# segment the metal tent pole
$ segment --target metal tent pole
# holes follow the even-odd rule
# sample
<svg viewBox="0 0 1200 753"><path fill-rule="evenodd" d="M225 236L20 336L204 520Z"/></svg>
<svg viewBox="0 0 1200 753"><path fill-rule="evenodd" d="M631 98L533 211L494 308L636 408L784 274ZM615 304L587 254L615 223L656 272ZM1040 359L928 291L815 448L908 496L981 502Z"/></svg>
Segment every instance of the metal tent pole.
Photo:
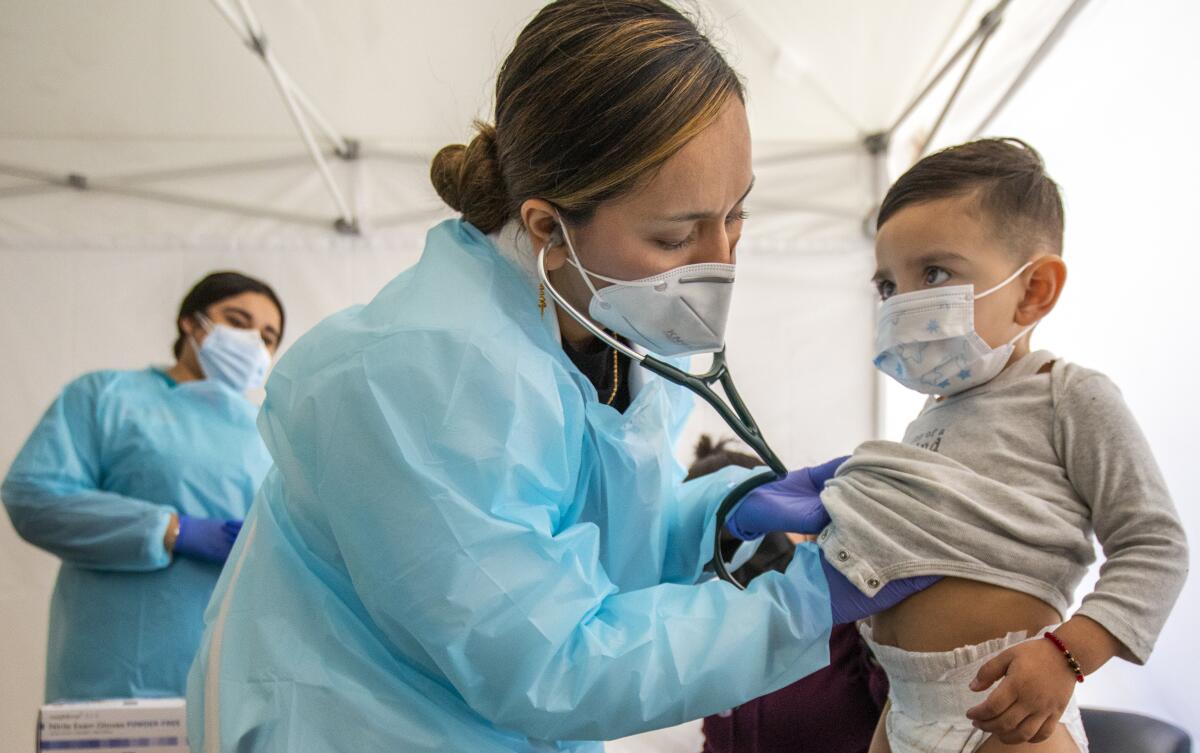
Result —
<svg viewBox="0 0 1200 753"><path fill-rule="evenodd" d="M909 104L893 122L891 126L882 132L890 140L897 130L913 113L916 109L971 47L979 43L980 39L990 35L1001 20L1004 12L1011 0L1001 0L982 17L979 24L973 33L960 45L952 56L937 72L921 91L911 100Z"/></svg>
<svg viewBox="0 0 1200 753"><path fill-rule="evenodd" d="M918 155L924 155L932 143L975 67L989 41L999 27L1001 19L997 17L996 22L980 37L977 45L963 72L918 151Z"/></svg>
<svg viewBox="0 0 1200 753"><path fill-rule="evenodd" d="M223 0L210 0L249 46L263 61L318 171L340 214L335 221L335 228L340 232L356 235L359 231L358 222L335 179L318 145L293 88L294 84L283 69L268 46L260 24L245 0L238 0L238 14ZM354 156L358 151L335 134L333 141L339 152L348 157Z"/></svg>
<svg viewBox="0 0 1200 753"><path fill-rule="evenodd" d="M169 180L190 179L251 172L257 172L298 166L309 162L311 158L305 153L294 153L277 157L238 160L209 164L196 164L107 175L103 179L111 183L132 184L152 183Z"/></svg>
<svg viewBox="0 0 1200 753"><path fill-rule="evenodd" d="M38 182L33 185L25 185L0 188L0 199L14 198L61 190L76 190L110 194L197 208L220 211L252 217L264 217L292 223L325 226L327 221L317 217L265 208L249 207L226 201L184 195L157 188L145 188L137 185L137 178L93 178L74 173L64 174L47 172L9 164L0 164L0 173Z"/></svg>
<svg viewBox="0 0 1200 753"><path fill-rule="evenodd" d="M992 109L973 132L970 138L975 139L982 134L1021 88L1036 68L1041 64L1085 6L1088 0L1074 0L1068 7L1038 47L1009 87L995 104Z"/></svg>
<svg viewBox="0 0 1200 753"><path fill-rule="evenodd" d="M301 87L290 76L284 68L276 62L279 74L286 83L296 101L318 128L334 146L336 155L344 159L355 159L358 151L358 143L354 140L343 137L324 115L313 103ZM251 49L257 52L258 40L264 40L262 27L247 0L236 0L241 17L250 36L243 40Z"/></svg>

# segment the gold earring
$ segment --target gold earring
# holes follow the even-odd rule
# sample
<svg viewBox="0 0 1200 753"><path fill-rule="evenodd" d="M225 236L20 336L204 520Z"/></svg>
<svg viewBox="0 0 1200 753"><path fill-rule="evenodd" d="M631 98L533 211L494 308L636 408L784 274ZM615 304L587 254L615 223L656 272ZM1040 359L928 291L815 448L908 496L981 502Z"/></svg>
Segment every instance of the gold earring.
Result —
<svg viewBox="0 0 1200 753"><path fill-rule="evenodd" d="M544 318L544 313L546 306L544 283L539 283L538 305L540 313Z"/></svg>

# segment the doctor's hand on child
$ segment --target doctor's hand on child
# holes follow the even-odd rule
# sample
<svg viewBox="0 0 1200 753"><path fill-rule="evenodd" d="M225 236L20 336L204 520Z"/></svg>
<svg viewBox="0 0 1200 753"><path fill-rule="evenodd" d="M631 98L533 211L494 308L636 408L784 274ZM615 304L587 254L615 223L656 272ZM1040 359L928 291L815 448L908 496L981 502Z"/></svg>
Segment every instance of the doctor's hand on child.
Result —
<svg viewBox="0 0 1200 753"><path fill-rule="evenodd" d="M999 681L999 686L981 703L968 710L967 715L978 729L992 734L1003 743L1043 742L1053 734L1078 682L1074 672L1062 651L1051 641L1039 635L1004 651L983 665L970 685L971 690L981 692ZM1096 622L1084 616L1075 616L1052 632L1068 647L1084 675L1090 674L1123 649L1120 642Z"/></svg>
<svg viewBox="0 0 1200 753"><path fill-rule="evenodd" d="M753 540L767 533L778 531L803 534L817 534L830 523L830 518L819 497L826 483L836 474L837 470L849 457L844 455L820 465L791 471L782 479L765 484L750 491L726 519L726 530L741 540Z"/></svg>

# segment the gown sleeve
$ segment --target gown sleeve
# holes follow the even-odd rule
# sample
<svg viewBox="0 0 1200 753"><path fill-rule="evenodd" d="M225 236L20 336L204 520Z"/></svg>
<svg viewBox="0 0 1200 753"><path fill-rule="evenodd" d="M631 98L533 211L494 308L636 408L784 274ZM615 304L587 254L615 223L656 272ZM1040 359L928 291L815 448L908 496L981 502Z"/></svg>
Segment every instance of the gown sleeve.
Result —
<svg viewBox="0 0 1200 753"><path fill-rule="evenodd" d="M765 467L753 469L732 466L680 484L677 488L677 496L664 505L664 514L668 515L669 542L666 550L668 559L664 564L664 581L692 583L706 577L705 568L713 558L716 527L716 514L720 505L732 490L749 476L766 471ZM729 564L731 570L737 569L752 556L762 538L741 543Z"/></svg>
<svg viewBox="0 0 1200 753"><path fill-rule="evenodd" d="M417 642L465 702L495 725L542 741L611 739L716 713L788 684L826 664L831 616L827 588L814 547L800 547L786 572L764 575L744 593L716 580L694 585L670 582L623 593L610 580L600 560L602 530L569 515L581 458L583 410L560 397L554 372L539 359L516 357L470 343L448 348L435 337L408 332L403 342L365 351L360 362L333 377L336 385L305 399L301 419L267 440L306 462L280 462L285 482L309 488L325 511L340 556L372 624L395 646Z"/></svg>
<svg viewBox="0 0 1200 753"><path fill-rule="evenodd" d="M75 565L86 568L121 571L148 571L164 568L171 560L162 543L170 519L171 507L101 490L103 430L98 414L99 405L111 383L111 377L98 373L86 375L68 385L45 413L12 464L0 490L0 495L16 532L27 541Z"/></svg>

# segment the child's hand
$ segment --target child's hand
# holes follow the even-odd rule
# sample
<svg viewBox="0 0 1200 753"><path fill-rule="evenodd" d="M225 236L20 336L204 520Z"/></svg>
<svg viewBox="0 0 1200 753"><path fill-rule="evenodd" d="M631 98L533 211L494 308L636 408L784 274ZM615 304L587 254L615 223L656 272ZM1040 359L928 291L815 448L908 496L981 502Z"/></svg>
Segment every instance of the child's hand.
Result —
<svg viewBox="0 0 1200 753"><path fill-rule="evenodd" d="M1000 684L983 702L965 712L976 728L991 733L1006 744L1046 741L1054 731L1074 692L1076 679L1064 661L1061 652L1048 640L1036 639L1021 643L1002 652L982 666L969 687L978 693L1003 678Z"/></svg>

